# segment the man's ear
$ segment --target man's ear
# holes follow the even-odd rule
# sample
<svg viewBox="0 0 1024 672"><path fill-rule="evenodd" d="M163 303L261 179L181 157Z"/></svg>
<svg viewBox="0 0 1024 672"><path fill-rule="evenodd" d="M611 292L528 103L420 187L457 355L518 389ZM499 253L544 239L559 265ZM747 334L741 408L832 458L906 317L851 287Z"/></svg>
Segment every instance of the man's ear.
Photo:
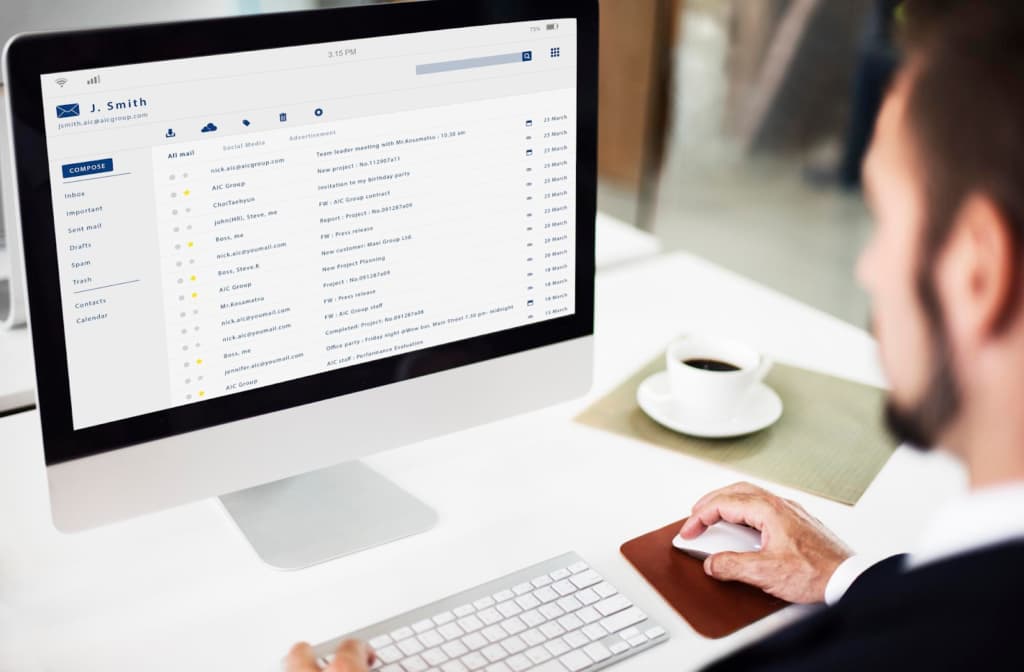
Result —
<svg viewBox="0 0 1024 672"><path fill-rule="evenodd" d="M978 347L1004 329L1011 318L1017 296L1017 266L1019 262L1014 239L1009 222L992 199L976 193L966 200L956 216L949 238L938 262L936 281L942 298L947 326L956 342L973 348Z"/></svg>

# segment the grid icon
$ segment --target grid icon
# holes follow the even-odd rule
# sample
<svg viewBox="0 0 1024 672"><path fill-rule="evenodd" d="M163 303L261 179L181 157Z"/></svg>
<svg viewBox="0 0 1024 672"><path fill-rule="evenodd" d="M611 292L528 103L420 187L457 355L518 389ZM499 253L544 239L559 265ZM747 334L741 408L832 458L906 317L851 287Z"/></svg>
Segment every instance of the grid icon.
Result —
<svg viewBox="0 0 1024 672"><path fill-rule="evenodd" d="M560 58L561 52L560 47L553 47L555 48L551 48L550 55L551 58Z"/></svg>

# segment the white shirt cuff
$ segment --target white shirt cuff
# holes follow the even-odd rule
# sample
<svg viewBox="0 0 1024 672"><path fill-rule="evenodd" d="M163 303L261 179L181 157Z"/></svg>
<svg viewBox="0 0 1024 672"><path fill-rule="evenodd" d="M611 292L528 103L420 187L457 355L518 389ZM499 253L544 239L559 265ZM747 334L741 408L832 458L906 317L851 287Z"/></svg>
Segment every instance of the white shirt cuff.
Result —
<svg viewBox="0 0 1024 672"><path fill-rule="evenodd" d="M881 560L876 557L861 555L853 555L844 561L838 566L826 585L825 594L825 601L827 605L831 606L837 603L861 574Z"/></svg>

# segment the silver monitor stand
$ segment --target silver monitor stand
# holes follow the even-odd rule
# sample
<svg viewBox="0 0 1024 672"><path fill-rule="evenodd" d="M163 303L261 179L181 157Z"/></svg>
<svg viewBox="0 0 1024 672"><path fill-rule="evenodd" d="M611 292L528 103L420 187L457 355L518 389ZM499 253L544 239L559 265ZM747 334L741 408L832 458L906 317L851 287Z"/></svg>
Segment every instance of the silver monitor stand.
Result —
<svg viewBox="0 0 1024 672"><path fill-rule="evenodd" d="M426 531L439 522L436 512L393 483L360 462L353 461L221 496L220 500L261 559L273 567L286 570L301 569Z"/></svg>

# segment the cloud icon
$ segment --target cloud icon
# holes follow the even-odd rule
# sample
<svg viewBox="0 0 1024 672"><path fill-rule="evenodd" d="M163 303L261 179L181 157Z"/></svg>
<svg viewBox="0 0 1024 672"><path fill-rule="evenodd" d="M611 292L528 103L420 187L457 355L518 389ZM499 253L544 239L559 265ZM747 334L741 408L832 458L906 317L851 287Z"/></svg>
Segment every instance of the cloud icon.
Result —
<svg viewBox="0 0 1024 672"><path fill-rule="evenodd" d="M217 126L211 122L205 125L201 130L202 133L207 133L214 132L218 130Z"/></svg>

